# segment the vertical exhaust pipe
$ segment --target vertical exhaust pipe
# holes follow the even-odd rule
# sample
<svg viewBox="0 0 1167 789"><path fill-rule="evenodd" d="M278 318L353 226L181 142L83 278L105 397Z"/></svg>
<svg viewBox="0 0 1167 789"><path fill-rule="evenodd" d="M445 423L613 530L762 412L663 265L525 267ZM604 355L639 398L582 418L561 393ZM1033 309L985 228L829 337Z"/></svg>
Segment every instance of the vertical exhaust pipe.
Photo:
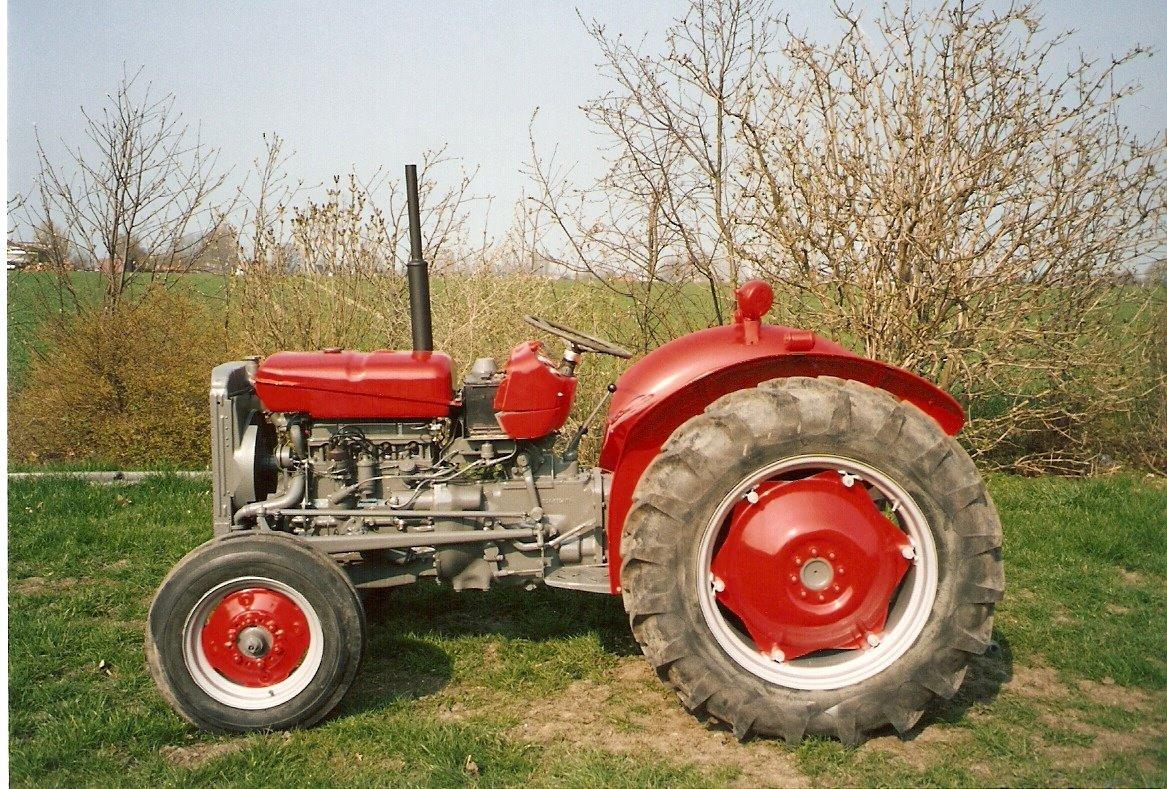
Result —
<svg viewBox="0 0 1167 789"><path fill-rule="evenodd" d="M406 189L411 258L407 265L407 271L410 303L412 341L414 351L433 351L432 324L428 265L422 256L422 248L417 177L417 166L409 163L406 167Z"/></svg>

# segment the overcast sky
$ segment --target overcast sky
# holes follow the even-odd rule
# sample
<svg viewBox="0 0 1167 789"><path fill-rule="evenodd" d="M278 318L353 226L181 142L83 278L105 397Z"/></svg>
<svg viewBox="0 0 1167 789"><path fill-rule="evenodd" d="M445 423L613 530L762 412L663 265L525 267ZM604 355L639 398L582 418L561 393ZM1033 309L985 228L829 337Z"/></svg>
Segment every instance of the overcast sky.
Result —
<svg viewBox="0 0 1167 789"><path fill-rule="evenodd" d="M223 160L241 171L260 153L262 132L278 132L297 153L294 174L313 184L354 166L364 173L384 164L395 173L425 148L448 142L450 152L481 168L475 191L495 196L491 226L501 230L523 185L520 169L528 154L527 128L533 110L540 108L535 130L545 149L558 144L562 160L578 161L581 176L598 172L600 140L592 134L578 106L608 88L596 69L597 51L582 29L573 3L550 0L387 2L82 2L11 0L8 5L8 193L27 191L36 170L34 130L56 150L56 140L78 141L83 133L79 107L97 106L117 82L124 67L141 67L158 91L175 93L178 108L201 127L205 141L221 148ZM1076 45L1091 55L1110 56L1138 42L1152 46L1159 54L1126 74L1145 86L1128 111L1127 122L1146 135L1167 129L1167 4L1161 0L1049 0L1043 4L1049 30L1077 29ZM579 1L579 12L625 34L657 40L684 2ZM801 0L776 5L790 12L795 25L812 31L831 25L827 0ZM855 6L876 13L879 3L858 0Z"/></svg>

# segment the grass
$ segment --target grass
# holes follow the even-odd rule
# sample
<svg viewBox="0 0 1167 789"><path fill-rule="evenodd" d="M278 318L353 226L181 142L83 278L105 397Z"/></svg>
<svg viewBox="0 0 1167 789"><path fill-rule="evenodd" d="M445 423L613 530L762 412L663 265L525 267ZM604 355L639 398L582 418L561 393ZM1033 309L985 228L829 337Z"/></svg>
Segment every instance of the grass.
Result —
<svg viewBox="0 0 1167 789"><path fill-rule="evenodd" d="M1167 782L1167 673L1163 645L1167 624L1167 493L1160 481L1132 477L1086 480L997 478L990 481L1005 524L1008 589L997 619L998 651L975 661L958 696L930 712L907 740L882 735L851 751L829 741L811 740L792 750L771 740L739 744L726 732L691 718L654 677L632 643L619 599L547 590L456 594L428 585L380 595L369 601L371 641L364 672L336 715L312 730L236 737L211 736L186 727L157 696L142 664L142 627L152 591L175 560L209 535L207 482L160 477L138 485L101 487L59 478L17 482L10 486L10 747L12 783L19 785L327 784L632 786L773 785L1161 785Z"/></svg>

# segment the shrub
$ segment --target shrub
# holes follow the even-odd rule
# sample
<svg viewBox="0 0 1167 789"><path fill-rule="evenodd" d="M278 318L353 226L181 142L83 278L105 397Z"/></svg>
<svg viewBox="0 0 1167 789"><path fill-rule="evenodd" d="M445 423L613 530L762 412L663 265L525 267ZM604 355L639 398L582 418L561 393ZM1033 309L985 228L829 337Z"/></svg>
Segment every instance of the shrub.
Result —
<svg viewBox="0 0 1167 789"><path fill-rule="evenodd" d="M205 465L209 457L207 387L211 368L226 357L222 331L205 305L193 295L156 289L132 305L126 302L113 311L86 309L57 323L45 323L45 348L31 358L24 386L11 399L9 417L9 454L13 460L33 462L40 460L100 460L132 467L148 464Z"/></svg>

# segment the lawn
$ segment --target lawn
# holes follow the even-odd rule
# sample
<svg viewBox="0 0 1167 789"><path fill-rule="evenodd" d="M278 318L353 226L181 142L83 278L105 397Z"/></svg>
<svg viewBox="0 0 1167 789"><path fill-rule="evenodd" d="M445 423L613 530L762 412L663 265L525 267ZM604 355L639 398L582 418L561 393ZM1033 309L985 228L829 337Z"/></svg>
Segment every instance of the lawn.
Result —
<svg viewBox="0 0 1167 789"><path fill-rule="evenodd" d="M158 698L143 666L142 628L151 593L173 562L208 535L209 483L164 477L134 486L102 487L60 478L18 482L9 486L11 777L15 785L351 784L450 785L769 785L1081 784L1161 785L1167 782L1167 663L1163 659L1167 618L1167 487L1160 481L1132 476L1089 480L994 478L990 482L1005 524L1008 589L997 619L997 651L975 661L957 698L931 711L907 740L882 735L851 751L829 741L811 740L794 749L773 741L736 742L729 733L692 719L654 678L632 640L618 599L546 590L456 594L430 585L369 599L371 643L364 671L335 716L309 731L232 737L206 735L184 725Z"/></svg>

